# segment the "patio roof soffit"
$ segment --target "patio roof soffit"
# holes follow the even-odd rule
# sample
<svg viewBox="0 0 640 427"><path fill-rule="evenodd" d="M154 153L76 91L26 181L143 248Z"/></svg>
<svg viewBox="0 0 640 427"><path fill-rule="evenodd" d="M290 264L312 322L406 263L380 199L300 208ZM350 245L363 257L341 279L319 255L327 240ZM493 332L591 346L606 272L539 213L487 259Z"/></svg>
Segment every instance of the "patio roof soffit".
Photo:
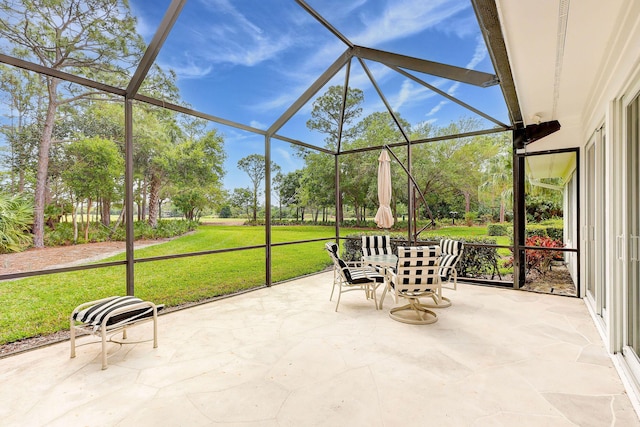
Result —
<svg viewBox="0 0 640 427"><path fill-rule="evenodd" d="M148 73L173 26L178 18L187 0L172 0L154 36L146 50L126 89L126 95L130 98L134 96L138 91L141 85Z"/></svg>
<svg viewBox="0 0 640 427"><path fill-rule="evenodd" d="M494 67L498 75L501 88L508 109L511 122L515 126L522 126L523 121L522 114L516 90L508 55L496 5L495 0L471 0L475 13Z"/></svg>

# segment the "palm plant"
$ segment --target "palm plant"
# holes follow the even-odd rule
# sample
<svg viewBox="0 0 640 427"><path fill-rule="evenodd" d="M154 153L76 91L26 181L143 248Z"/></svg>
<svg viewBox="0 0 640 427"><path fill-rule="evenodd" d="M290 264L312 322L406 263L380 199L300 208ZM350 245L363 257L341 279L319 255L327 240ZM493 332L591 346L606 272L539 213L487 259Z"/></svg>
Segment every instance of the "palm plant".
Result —
<svg viewBox="0 0 640 427"><path fill-rule="evenodd" d="M33 223L33 204L31 200L21 195L16 195L12 196L0 193L0 253L17 252L21 251L26 246L32 242L31 228Z"/></svg>
<svg viewBox="0 0 640 427"><path fill-rule="evenodd" d="M507 153L500 153L489 161L488 167L485 175L486 177L485 181L481 184L479 189L493 195L497 194L500 202L499 220L502 224L505 220L505 214L507 206L511 200L513 195L512 176L512 157Z"/></svg>

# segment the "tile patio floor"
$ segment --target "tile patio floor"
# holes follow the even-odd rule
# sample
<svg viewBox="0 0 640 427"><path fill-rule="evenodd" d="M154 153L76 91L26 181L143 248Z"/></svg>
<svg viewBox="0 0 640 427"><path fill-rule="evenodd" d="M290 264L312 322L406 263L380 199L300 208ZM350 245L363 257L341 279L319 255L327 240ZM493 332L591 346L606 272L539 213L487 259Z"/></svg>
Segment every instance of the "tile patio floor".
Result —
<svg viewBox="0 0 640 427"><path fill-rule="evenodd" d="M328 301L332 273L324 273L265 289L164 315L159 318L159 348L153 349L151 343L124 346L110 357L108 370L100 370L99 345L81 346L76 359L69 359L68 341L0 360L0 426L420 426L640 426L637 416L582 300L577 299L461 284L456 291L444 291L454 303L450 308L439 310L439 322L419 327L396 322L387 316L392 300L388 295L383 312L375 310L359 291L343 294L339 312L334 312L335 303ZM150 335L150 323L129 330L131 340Z"/></svg>

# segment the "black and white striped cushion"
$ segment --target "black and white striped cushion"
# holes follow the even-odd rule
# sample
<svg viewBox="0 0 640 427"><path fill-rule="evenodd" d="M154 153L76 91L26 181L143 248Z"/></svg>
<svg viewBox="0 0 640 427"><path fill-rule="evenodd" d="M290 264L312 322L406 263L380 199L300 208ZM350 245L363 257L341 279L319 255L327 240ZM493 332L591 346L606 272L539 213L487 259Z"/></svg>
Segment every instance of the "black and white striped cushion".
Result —
<svg viewBox="0 0 640 427"><path fill-rule="evenodd" d="M131 296L116 296L112 298L84 309L74 315L74 319L79 322L93 326L95 330L101 326L102 322L109 314L118 309L144 302L139 298ZM112 327L119 326L126 323L148 317L153 316L153 308L149 306L122 313L111 317L107 321L107 326ZM164 307L164 305L155 306L158 311Z"/></svg>
<svg viewBox="0 0 640 427"><path fill-rule="evenodd" d="M388 254L392 254L391 245L390 240L388 236L379 236L362 236L362 250L363 256L379 255Z"/></svg>
<svg viewBox="0 0 640 427"><path fill-rule="evenodd" d="M457 263L460 258L461 258L464 245L463 242L449 239L442 239L440 242L440 246L442 253L442 258L440 264L441 268L439 273L443 281L447 281L451 275L453 270L452 269Z"/></svg>
<svg viewBox="0 0 640 427"><path fill-rule="evenodd" d="M374 268L369 267L364 269L354 268L347 268L350 277L349 282L354 284L367 283L373 281L379 283L384 283L384 276L378 273Z"/></svg>

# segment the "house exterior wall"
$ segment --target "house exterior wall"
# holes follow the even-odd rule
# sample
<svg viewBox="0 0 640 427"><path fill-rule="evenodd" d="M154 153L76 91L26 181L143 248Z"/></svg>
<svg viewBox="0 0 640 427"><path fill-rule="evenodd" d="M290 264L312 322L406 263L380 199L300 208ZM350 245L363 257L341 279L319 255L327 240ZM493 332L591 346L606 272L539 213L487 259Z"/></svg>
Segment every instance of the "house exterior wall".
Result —
<svg viewBox="0 0 640 427"><path fill-rule="evenodd" d="M630 304L639 304L631 298L630 289L640 285L629 272L637 267L638 262L630 256L638 241L630 236L630 221L636 221L630 214L638 211L638 207L631 206L628 191L631 185L629 172L630 164L637 165L639 158L631 156L628 145L626 104L640 94L640 2L630 0L626 3L609 39L607 53L599 65L597 77L591 87L591 91L577 124L569 123L569 131L581 149L581 178L585 176L587 166L585 153L588 143L595 140L596 148L595 188L588 188L588 179L581 179L581 193L592 191L597 199L593 234L595 250L590 258L586 245L586 232L581 236L581 277L585 277L585 269L589 263L594 263L595 296L586 294L587 284L582 285L582 295L589 306L601 334L621 373L628 381L629 390L635 395L637 404L640 393L640 358L629 346ZM586 206L581 210L580 226L586 228Z"/></svg>

